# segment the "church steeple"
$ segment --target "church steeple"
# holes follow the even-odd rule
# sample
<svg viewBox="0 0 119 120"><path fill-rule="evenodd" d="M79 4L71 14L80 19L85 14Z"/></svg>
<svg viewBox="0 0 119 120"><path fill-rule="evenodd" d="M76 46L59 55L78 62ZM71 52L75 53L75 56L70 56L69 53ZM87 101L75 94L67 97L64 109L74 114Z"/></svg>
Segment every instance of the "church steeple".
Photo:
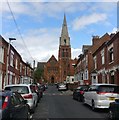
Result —
<svg viewBox="0 0 119 120"><path fill-rule="evenodd" d="M68 32L67 23L66 19L66 15L64 13L64 20L63 21L61 34L60 41L60 45L66 45L67 46L68 45L69 47L70 43L70 40Z"/></svg>
<svg viewBox="0 0 119 120"><path fill-rule="evenodd" d="M64 13L64 18L62 28L61 38L63 36L65 36L69 37L68 32L66 19L66 15Z"/></svg>

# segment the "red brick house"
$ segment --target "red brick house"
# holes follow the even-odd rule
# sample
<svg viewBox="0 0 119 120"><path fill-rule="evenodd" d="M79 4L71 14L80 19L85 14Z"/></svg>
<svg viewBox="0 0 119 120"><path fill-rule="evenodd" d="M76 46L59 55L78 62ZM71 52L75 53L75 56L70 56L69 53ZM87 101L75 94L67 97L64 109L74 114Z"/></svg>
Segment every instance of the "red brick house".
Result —
<svg viewBox="0 0 119 120"><path fill-rule="evenodd" d="M22 69L24 63L24 70L27 69L27 73L26 76L31 78L32 80L33 70L33 69L24 62L23 61L20 55L12 45L10 45L9 54L6 52L8 52L8 48L9 44L1 35L0 38L0 57L1 55L0 60L0 82L1 84L0 89L3 89L5 85L10 84L22 83L24 81L21 81L22 76L24 76L23 67ZM6 79L6 69L8 69L8 79ZM8 55L8 67L7 64L7 53Z"/></svg>
<svg viewBox="0 0 119 120"><path fill-rule="evenodd" d="M92 78L93 80L94 78L93 82L95 79L94 80L95 76L94 63L93 53L102 45L102 44L110 39L110 37L107 33L101 37L97 36L93 36L92 43L92 45L84 45L82 50L83 54L81 54L80 53L79 58L75 67L75 80L76 78L79 82L80 80L80 84L92 84Z"/></svg>
<svg viewBox="0 0 119 120"><path fill-rule="evenodd" d="M119 47L119 32L115 33L117 34L112 34L110 35L110 39L102 44L93 54L93 57L95 60L94 64L95 76L96 83L107 83L118 84L119 86L119 53L118 55Z"/></svg>

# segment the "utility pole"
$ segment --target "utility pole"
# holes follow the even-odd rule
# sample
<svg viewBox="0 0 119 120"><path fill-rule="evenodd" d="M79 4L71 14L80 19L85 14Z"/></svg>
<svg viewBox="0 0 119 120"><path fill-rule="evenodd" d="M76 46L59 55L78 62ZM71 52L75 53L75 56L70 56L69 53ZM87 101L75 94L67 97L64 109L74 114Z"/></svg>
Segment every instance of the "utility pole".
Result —
<svg viewBox="0 0 119 120"><path fill-rule="evenodd" d="M12 40L16 40L16 38L9 38L9 42L7 51L7 55L6 68L6 76L5 85L6 85L10 84L8 82L8 72L9 62L9 58L10 48L10 44Z"/></svg>
<svg viewBox="0 0 119 120"><path fill-rule="evenodd" d="M34 77L35 67L35 60L33 60L33 82L36 82Z"/></svg>

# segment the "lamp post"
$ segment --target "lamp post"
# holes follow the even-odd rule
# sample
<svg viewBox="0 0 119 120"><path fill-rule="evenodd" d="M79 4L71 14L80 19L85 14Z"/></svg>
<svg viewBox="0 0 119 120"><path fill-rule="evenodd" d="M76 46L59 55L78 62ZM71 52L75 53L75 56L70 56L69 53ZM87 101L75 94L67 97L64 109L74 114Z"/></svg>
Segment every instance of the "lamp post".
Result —
<svg viewBox="0 0 119 120"><path fill-rule="evenodd" d="M7 52L7 56L6 67L6 78L5 85L9 84L8 83L8 72L9 62L9 58L10 48L10 44L12 40L16 40L16 38L9 38L8 48Z"/></svg>

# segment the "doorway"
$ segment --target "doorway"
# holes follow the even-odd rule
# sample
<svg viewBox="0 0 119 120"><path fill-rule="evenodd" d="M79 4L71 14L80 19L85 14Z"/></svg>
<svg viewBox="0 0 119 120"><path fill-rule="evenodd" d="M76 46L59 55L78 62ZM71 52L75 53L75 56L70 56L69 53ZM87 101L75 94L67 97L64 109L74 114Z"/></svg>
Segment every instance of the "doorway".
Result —
<svg viewBox="0 0 119 120"><path fill-rule="evenodd" d="M51 79L51 83L54 83L54 76L52 76Z"/></svg>

